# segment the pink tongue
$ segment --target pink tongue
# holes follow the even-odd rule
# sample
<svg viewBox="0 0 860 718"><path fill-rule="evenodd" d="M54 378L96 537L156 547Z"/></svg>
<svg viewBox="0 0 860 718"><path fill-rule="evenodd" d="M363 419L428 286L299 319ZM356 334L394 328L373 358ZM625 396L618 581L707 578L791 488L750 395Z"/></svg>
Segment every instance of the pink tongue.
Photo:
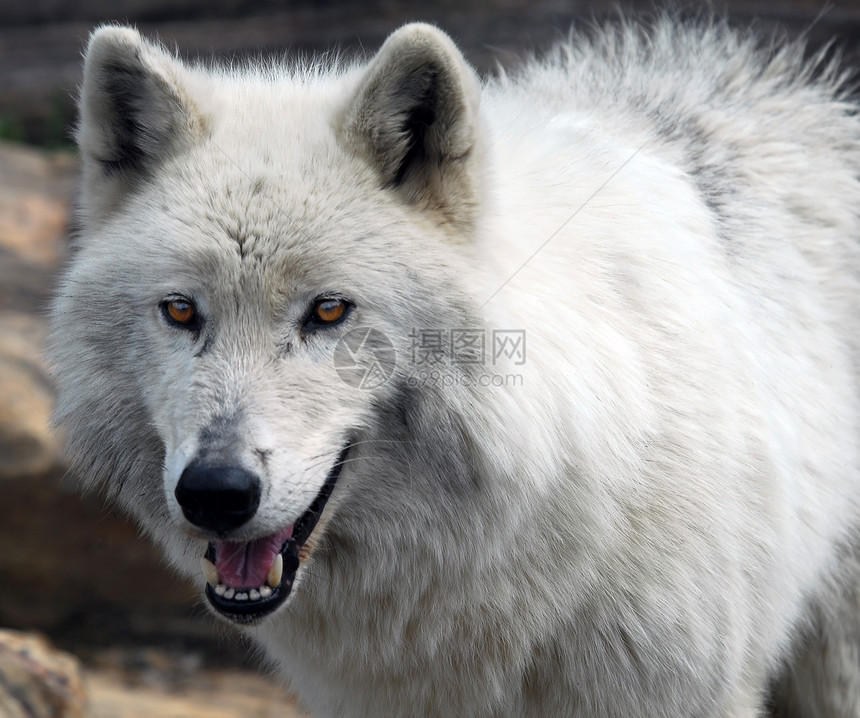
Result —
<svg viewBox="0 0 860 718"><path fill-rule="evenodd" d="M289 526L281 532L249 542L215 542L216 566L221 582L229 588L240 589L257 588L265 584L269 570L284 543L292 536L293 526Z"/></svg>

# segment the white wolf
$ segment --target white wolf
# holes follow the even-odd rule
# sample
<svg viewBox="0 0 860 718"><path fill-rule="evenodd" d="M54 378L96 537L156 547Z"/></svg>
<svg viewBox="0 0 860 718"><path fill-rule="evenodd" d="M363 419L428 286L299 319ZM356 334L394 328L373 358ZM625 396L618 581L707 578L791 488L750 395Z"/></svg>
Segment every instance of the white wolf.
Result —
<svg viewBox="0 0 860 718"><path fill-rule="evenodd" d="M129 29L105 26L92 36L86 56L78 137L83 160L79 238L53 311L59 423L66 428L76 472L128 508L181 572L200 581L208 606L262 643L314 716L380 716L741 718L761 715L860 716L854 548L860 513L860 361L860 121L837 70L826 63L803 64L798 47L764 48L717 23L680 28L663 19L644 33L627 24L573 40L515 74L480 82L445 33L419 23L396 31L367 65L209 69L188 65ZM375 356L373 381L356 380Z"/></svg>

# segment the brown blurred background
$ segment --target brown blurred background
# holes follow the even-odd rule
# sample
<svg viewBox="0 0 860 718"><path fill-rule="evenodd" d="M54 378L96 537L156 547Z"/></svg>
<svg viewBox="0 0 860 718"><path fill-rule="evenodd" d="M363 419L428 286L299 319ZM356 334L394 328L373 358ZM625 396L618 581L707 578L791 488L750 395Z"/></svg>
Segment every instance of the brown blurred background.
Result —
<svg viewBox="0 0 860 718"><path fill-rule="evenodd" d="M53 391L41 353L46 331L45 310L55 274L66 252L68 211L77 164L70 137L83 43L93 26L103 22L131 23L192 58L292 57L340 47L351 53L372 53L391 30L412 19L434 22L450 33L481 73L514 63L522 51L543 49L565 36L572 25L617 17L619 7L631 13L653 11L654 1L526 0L440 0L433 2L273 0L6 0L0 4L0 627L28 633L0 632L0 716L90 716L94 718L278 716L294 715L278 680L263 678L240 639L208 616L199 603L199 586L189 586L169 573L134 527L94 497L78 497L64 471L58 439L47 429ZM736 25L807 36L811 49L833 40L844 50L847 65L860 64L860 0L732 0L681 5L681 15L691 15L711 7ZM56 652L32 633L37 632L77 659ZM21 708L20 695L27 696L30 713ZM3 684L19 687L12 697Z"/></svg>

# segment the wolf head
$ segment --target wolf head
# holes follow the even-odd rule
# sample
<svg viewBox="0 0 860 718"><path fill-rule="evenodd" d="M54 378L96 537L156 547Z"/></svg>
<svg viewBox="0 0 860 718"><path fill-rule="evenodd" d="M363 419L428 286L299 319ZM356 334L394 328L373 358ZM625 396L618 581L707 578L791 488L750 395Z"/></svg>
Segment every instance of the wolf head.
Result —
<svg viewBox="0 0 860 718"><path fill-rule="evenodd" d="M73 466L88 485L99 485L134 514L180 568L191 574L202 557L210 604L234 621L253 621L275 610L288 597L313 551L326 547L326 535L347 535L384 510L391 481L410 481L408 463L416 460L440 482L412 492L462 491L470 473L469 427L460 425L455 411L426 409L406 383L409 334L414 327L476 326L473 304L459 283L458 253L440 251L453 243L466 253L479 206L478 83L447 36L427 25L410 25L392 35L369 65L329 71L311 65L287 74L275 69L207 70L186 65L129 28L105 27L94 33L87 49L77 137L83 163L78 244L53 309L53 353L59 397L56 421L66 429ZM406 458L398 447L417 426L427 444ZM380 381L364 381L369 370L383 373ZM388 475L389 486L367 477Z"/></svg>

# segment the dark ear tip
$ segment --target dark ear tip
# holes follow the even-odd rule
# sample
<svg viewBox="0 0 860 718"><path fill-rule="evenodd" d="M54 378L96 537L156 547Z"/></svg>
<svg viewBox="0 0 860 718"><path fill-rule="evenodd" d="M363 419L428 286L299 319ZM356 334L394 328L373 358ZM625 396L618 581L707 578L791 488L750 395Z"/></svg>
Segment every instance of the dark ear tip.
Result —
<svg viewBox="0 0 860 718"><path fill-rule="evenodd" d="M453 49L457 48L448 34L436 26L428 23L420 22L412 22L402 26L390 34L385 44L398 44L403 43L415 45L427 45L435 47L446 45Z"/></svg>
<svg viewBox="0 0 860 718"><path fill-rule="evenodd" d="M130 27L113 25L102 25L94 30L90 36L85 53L85 65L98 64L110 56L131 52L136 54L141 48L142 40L138 31Z"/></svg>
<svg viewBox="0 0 860 718"><path fill-rule="evenodd" d="M393 32L386 41L381 49L380 54L389 51L395 53L403 60L415 64L429 63L438 64L447 69L457 68L462 62L462 55L453 40L442 30L432 25L425 23L410 23Z"/></svg>

